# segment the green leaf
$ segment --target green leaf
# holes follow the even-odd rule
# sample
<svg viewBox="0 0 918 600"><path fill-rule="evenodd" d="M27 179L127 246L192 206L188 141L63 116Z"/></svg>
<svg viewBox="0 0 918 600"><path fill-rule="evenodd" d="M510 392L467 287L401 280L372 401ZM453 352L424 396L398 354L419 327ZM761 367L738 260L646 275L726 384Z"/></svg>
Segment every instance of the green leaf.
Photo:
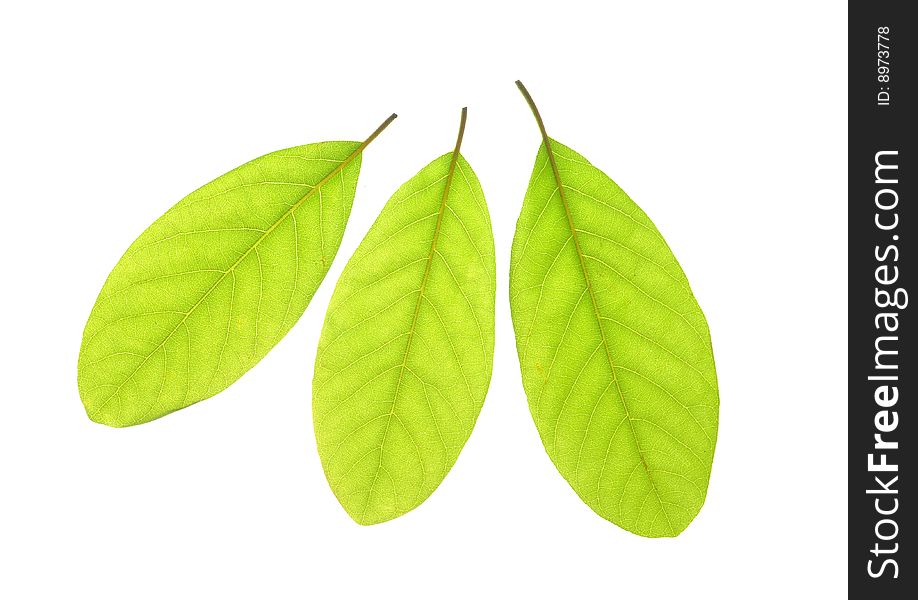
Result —
<svg viewBox="0 0 918 600"><path fill-rule="evenodd" d="M678 262L651 220L612 180L577 153L547 136L537 109L522 84L517 83L533 110L543 138L513 240L510 276L511 309L525 390L533 419L548 455L582 500L599 515L636 534L651 537L678 536L699 512L706 496L718 426L718 388L708 325Z"/></svg>
<svg viewBox="0 0 918 600"><path fill-rule="evenodd" d="M329 485L346 511L358 523L368 525L393 519L417 507L433 492L449 471L471 432L485 398L492 370L494 334L495 260L490 220L481 187L472 169L459 152L465 121L465 108L455 150L437 158L395 192L345 268L332 297L318 347L313 386L313 415L319 453Z"/></svg>
<svg viewBox="0 0 918 600"><path fill-rule="evenodd" d="M337 251L351 210L363 149L395 118L394 114L364 142L326 142L295 147L265 155L226 173L183 198L137 238L108 276L85 327L78 365L78 388L87 413L93 421L117 427L144 423L218 394L256 364L296 323L323 279Z"/></svg>

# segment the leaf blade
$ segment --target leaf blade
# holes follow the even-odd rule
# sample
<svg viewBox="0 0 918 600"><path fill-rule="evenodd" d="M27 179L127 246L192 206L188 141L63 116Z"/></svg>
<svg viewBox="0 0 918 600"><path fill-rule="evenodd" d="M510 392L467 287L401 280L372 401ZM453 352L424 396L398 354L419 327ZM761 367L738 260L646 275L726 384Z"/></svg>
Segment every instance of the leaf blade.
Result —
<svg viewBox="0 0 918 600"><path fill-rule="evenodd" d="M313 390L314 425L320 457L330 486L347 513L360 524L373 524L392 519L420 505L437 487L456 460L476 421L490 381L493 352L493 321L495 281L493 239L483 193L471 167L456 151L435 159L392 196L344 270L331 300L317 353Z"/></svg>
<svg viewBox="0 0 918 600"><path fill-rule="evenodd" d="M395 117L391 117L365 142L325 142L276 151L248 162L205 185L179 201L137 238L109 275L87 321L78 361L78 388L89 418L116 428L148 422L219 393L257 363L295 324L324 276L339 244L352 205L362 150Z"/></svg>
<svg viewBox="0 0 918 600"><path fill-rule="evenodd" d="M679 535L698 512L705 498L717 432L718 393L709 330L678 262L650 219L613 181L573 150L547 137L537 116L545 140L539 150L514 239L511 261L511 307L524 385L537 430L552 461L585 503L601 516L636 534L652 537Z"/></svg>

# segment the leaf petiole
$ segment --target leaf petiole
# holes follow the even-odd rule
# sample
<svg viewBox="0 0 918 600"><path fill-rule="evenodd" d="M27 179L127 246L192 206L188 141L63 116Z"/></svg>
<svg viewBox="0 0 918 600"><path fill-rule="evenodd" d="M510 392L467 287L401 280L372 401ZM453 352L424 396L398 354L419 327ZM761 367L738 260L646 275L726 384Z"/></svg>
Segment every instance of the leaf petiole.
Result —
<svg viewBox="0 0 918 600"><path fill-rule="evenodd" d="M535 118L543 139L543 140L550 153L550 145L548 136L542 119L538 109L533 100L529 92L519 79L515 83L527 102Z"/></svg>

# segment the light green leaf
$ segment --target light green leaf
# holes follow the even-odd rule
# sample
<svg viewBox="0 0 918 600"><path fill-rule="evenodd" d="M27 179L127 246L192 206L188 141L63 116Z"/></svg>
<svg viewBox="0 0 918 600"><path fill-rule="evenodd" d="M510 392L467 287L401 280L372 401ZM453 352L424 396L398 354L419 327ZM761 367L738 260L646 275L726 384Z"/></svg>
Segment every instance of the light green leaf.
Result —
<svg viewBox="0 0 918 600"><path fill-rule="evenodd" d="M465 120L465 109L455 150L436 159L395 192L348 263L333 293L318 347L313 386L313 415L319 453L330 486L344 508L356 522L367 525L393 519L417 507L433 492L451 468L471 432L485 398L492 370L494 335L495 263L492 231L483 193L474 172L459 152Z"/></svg>
<svg viewBox="0 0 918 600"><path fill-rule="evenodd" d="M139 236L111 272L91 312L84 333L78 364L78 388L88 415L93 421L118 427L144 423L218 394L255 365L295 325L324 277L336 253L350 213L363 149L395 118L394 114L364 142L326 142L295 147L265 155L226 173L183 198Z"/></svg>
<svg viewBox="0 0 918 600"><path fill-rule="evenodd" d="M636 534L651 537L678 536L699 512L706 496L718 426L718 388L708 326L678 262L651 220L613 181L576 152L548 137L537 110L522 84L517 82L534 112L543 137L513 241L510 276L511 308L525 391L541 439L555 466L586 504L603 517Z"/></svg>

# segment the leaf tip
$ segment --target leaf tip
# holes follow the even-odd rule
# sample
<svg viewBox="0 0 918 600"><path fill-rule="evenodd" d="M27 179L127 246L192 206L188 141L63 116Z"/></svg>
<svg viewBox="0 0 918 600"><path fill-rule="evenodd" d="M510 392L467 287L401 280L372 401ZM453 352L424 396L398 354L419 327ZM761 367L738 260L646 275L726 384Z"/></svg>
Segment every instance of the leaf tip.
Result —
<svg viewBox="0 0 918 600"><path fill-rule="evenodd" d="M367 509L358 513L342 503L342 505L350 518L358 525L362 527L369 527L383 523L395 519L404 513L382 515L373 513L372 511L368 512Z"/></svg>
<svg viewBox="0 0 918 600"><path fill-rule="evenodd" d="M90 400L85 398L81 398L84 409L88 418L91 422L113 428L119 429L129 427L138 423L122 419L120 414L116 417L116 413L110 410L106 410L104 405L97 405Z"/></svg>
<svg viewBox="0 0 918 600"><path fill-rule="evenodd" d="M92 412L88 407L85 407L87 416L91 422L113 428L118 429L125 428L131 424L123 422L113 420L109 418L101 411Z"/></svg>

